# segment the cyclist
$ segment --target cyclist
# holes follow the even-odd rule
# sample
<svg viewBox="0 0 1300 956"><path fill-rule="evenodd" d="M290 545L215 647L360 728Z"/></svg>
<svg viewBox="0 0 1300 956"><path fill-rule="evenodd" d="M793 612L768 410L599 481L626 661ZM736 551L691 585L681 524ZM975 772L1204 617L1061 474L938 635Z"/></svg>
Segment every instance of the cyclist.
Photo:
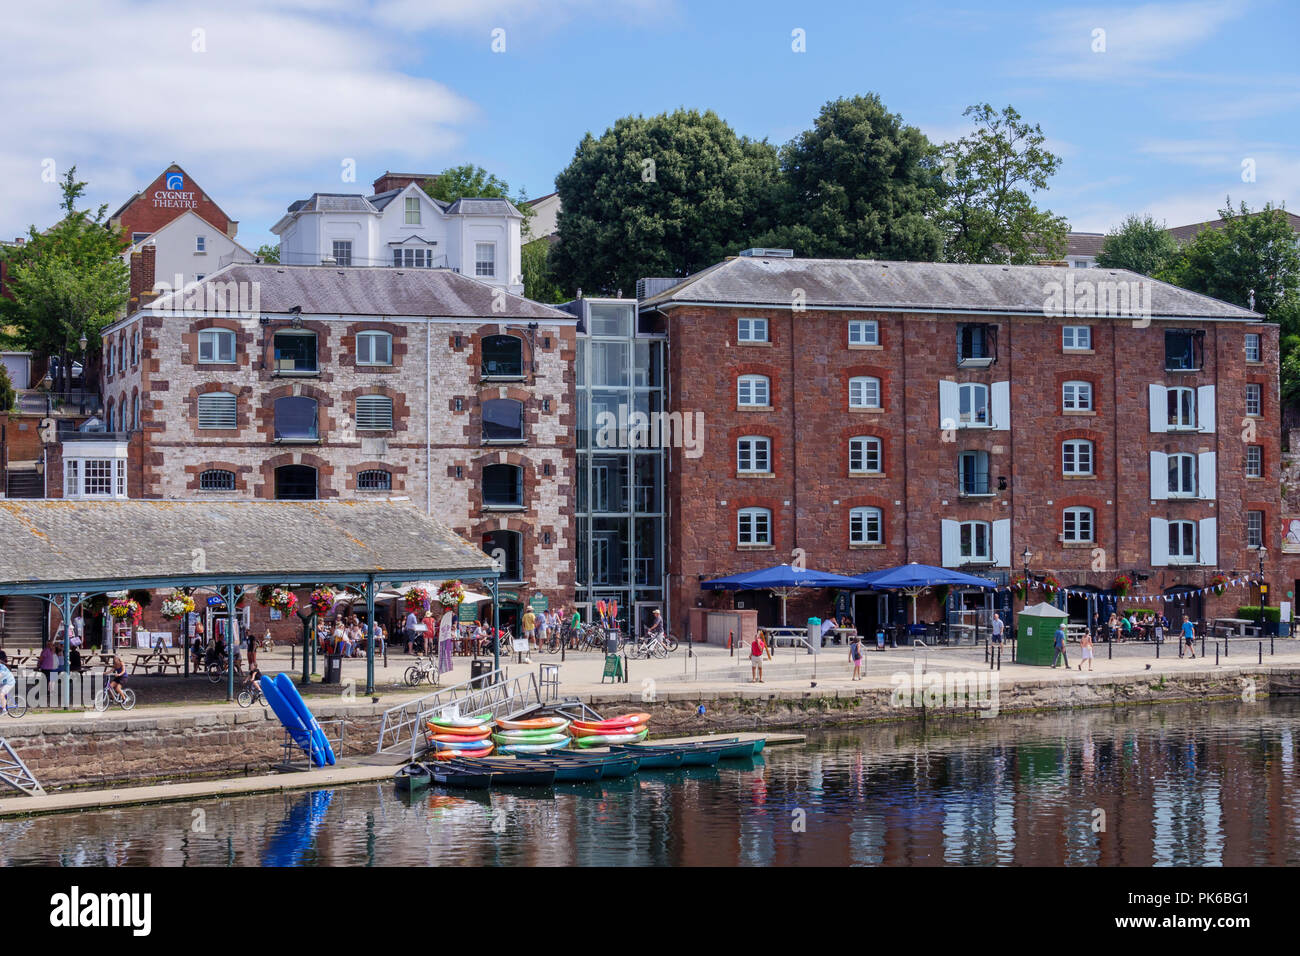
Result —
<svg viewBox="0 0 1300 956"><path fill-rule="evenodd" d="M7 665L7 656L4 651L0 649L0 711L7 710L9 700L14 691L16 684L14 676Z"/></svg>
<svg viewBox="0 0 1300 956"><path fill-rule="evenodd" d="M110 671L105 675L109 686L118 698L122 695L127 676L126 668L124 662L120 656L114 655Z"/></svg>
<svg viewBox="0 0 1300 956"><path fill-rule="evenodd" d="M653 608L651 619L646 631L646 640L662 639L666 636L661 612L658 608Z"/></svg>

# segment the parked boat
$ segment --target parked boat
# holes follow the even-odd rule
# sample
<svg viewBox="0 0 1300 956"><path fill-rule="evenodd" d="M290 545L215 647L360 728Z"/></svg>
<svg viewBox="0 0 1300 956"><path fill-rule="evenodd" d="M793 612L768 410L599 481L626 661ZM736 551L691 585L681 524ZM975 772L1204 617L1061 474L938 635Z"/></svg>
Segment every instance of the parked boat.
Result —
<svg viewBox="0 0 1300 956"><path fill-rule="evenodd" d="M647 713L634 713L597 721L589 721L573 720L571 726L575 729L587 730L599 733L617 732L621 728L626 728L634 725L645 724L651 719L651 715Z"/></svg>
<svg viewBox="0 0 1300 956"><path fill-rule="evenodd" d="M499 747L501 753L520 755L521 754L537 754L562 751L568 753L567 749L570 742L569 737L564 737L560 740L547 743L539 743L531 741L512 741Z"/></svg>
<svg viewBox="0 0 1300 956"><path fill-rule="evenodd" d="M435 750L433 756L440 761L450 760L459 757L483 758L493 753L494 745L489 741L483 741L482 746L476 749L466 749L448 748Z"/></svg>
<svg viewBox="0 0 1300 956"><path fill-rule="evenodd" d="M680 755L682 767L703 766L715 766L720 759L725 745L710 747L683 745L649 745L624 744L614 745L610 748L616 751L657 755L674 753ZM643 761L642 767L647 766Z"/></svg>
<svg viewBox="0 0 1300 956"><path fill-rule="evenodd" d="M493 716L489 713L474 716L454 717L437 716L428 718L427 723L438 728L437 732L458 732L458 729L478 729L484 726L490 726Z"/></svg>
<svg viewBox="0 0 1300 956"><path fill-rule="evenodd" d="M539 756L519 756L513 761L500 760L496 763L509 765L512 761L524 767L536 769L554 769L556 783L593 782L602 778L603 765L599 763L557 759L546 759Z"/></svg>
<svg viewBox="0 0 1300 956"><path fill-rule="evenodd" d="M454 766L441 764L431 768L433 780L436 785L464 789L489 789L492 783L492 774L484 772L478 772Z"/></svg>
<svg viewBox="0 0 1300 956"><path fill-rule="evenodd" d="M496 744L504 746L511 745L551 745L556 744L567 745L570 738L565 734L534 734L526 736L514 736L507 734L494 734L492 739Z"/></svg>
<svg viewBox="0 0 1300 956"><path fill-rule="evenodd" d="M432 782L432 773L426 765L418 762L411 762L400 768L394 775L394 783L399 791L413 791L429 786Z"/></svg>
<svg viewBox="0 0 1300 956"><path fill-rule="evenodd" d="M661 749L653 749L642 746L615 746L610 749L613 756L636 756L638 763L637 770L675 770L683 767L684 754L680 751Z"/></svg>
<svg viewBox="0 0 1300 956"><path fill-rule="evenodd" d="M605 779L612 779L630 776L639 769L642 760L639 755L627 753L602 753L566 752L562 753L539 754L529 759L535 759L567 764L578 764L596 766L600 768L600 778Z"/></svg>
<svg viewBox="0 0 1300 956"><path fill-rule="evenodd" d="M434 740L434 748L439 751L452 750L458 751L465 750L472 751L481 749L486 746L492 746L492 741L485 738L477 739L473 738L459 739L450 738L450 735L437 735Z"/></svg>

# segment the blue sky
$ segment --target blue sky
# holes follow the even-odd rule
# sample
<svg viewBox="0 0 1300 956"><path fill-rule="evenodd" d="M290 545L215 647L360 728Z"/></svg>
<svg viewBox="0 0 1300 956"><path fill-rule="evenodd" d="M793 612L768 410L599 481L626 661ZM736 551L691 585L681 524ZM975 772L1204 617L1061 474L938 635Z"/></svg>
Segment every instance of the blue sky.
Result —
<svg viewBox="0 0 1300 956"><path fill-rule="evenodd" d="M1270 200L1296 208L1300 184L1300 72L1295 53L1300 7L1294 0L1128 5L897 3L664 0L229 0L218 4L105 0L91 7L56 2L12 8L0 33L0 102L8 123L0 148L0 236L11 237L55 217L58 188L41 180L43 161L61 173L74 162L94 201L115 207L176 160L240 223L239 239L251 247L272 239L269 229L289 202L315 191L364 191L383 170L431 172L459 162L477 162L533 196L548 192L584 132L600 133L619 116L685 106L715 110L740 133L781 144L808 126L828 99L871 91L937 141L965 132L962 110L973 103L1011 104L1042 128L1065 164L1040 201L1084 230L1104 231L1130 212L1148 212L1175 225L1212 218L1227 194L1256 206ZM791 50L795 29L805 31L806 53ZM347 160L356 161L356 183L340 179ZM493 52L493 30L504 30L505 52ZM1245 160L1253 160L1254 182L1242 181ZM1104 30L1105 52L1094 51L1096 30Z"/></svg>

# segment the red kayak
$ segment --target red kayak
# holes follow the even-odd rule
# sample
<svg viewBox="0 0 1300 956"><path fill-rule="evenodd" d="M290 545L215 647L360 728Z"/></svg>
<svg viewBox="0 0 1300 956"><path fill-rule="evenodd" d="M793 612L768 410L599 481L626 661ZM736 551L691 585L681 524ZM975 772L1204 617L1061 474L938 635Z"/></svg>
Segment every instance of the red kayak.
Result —
<svg viewBox="0 0 1300 956"><path fill-rule="evenodd" d="M615 732L624 728L647 723L652 717L647 713L635 713L599 721L573 721L571 727L576 730L582 730L594 732Z"/></svg>

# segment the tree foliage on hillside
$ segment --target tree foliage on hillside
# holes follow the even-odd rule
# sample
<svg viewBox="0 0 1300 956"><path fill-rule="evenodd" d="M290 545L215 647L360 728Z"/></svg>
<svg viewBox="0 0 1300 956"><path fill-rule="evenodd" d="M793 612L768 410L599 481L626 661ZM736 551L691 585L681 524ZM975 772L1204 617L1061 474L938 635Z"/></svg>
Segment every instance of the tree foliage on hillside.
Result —
<svg viewBox="0 0 1300 956"><path fill-rule="evenodd" d="M1103 241L1102 248L1096 259L1099 267L1110 269L1126 269L1149 277L1160 277L1179 256L1179 246L1163 224L1148 216L1129 215L1120 227L1110 232Z"/></svg>

